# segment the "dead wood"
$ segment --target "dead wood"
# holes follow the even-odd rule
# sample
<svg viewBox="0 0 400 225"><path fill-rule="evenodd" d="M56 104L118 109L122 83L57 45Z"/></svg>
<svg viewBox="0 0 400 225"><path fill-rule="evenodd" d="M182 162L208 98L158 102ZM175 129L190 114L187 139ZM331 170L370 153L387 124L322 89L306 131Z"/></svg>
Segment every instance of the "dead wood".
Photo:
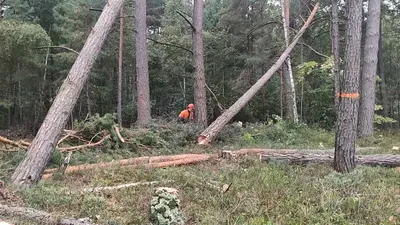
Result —
<svg viewBox="0 0 400 225"><path fill-rule="evenodd" d="M46 212L41 211L30 208L18 207L12 207L5 205L0 205L0 216L6 217L17 218L24 218L41 224L54 225L92 225L93 223L83 221L83 219L60 219L59 217Z"/></svg>
<svg viewBox="0 0 400 225"><path fill-rule="evenodd" d="M97 187L93 188L86 188L81 191L85 192L100 192L106 190L115 190L132 187L147 185L159 184L160 183L173 182L173 180L167 180L163 181L157 181L145 182L141 182L131 183L114 186Z"/></svg>
<svg viewBox="0 0 400 225"><path fill-rule="evenodd" d="M333 163L334 154L314 154L310 153L288 152L283 152L279 153L273 152L267 152L260 155L260 160L264 162L270 162L271 160L276 161L283 161L287 162L291 164L311 164L313 163L318 164ZM396 167L400 166L400 155L358 155L355 160L358 165L378 166L391 167Z"/></svg>
<svg viewBox="0 0 400 225"><path fill-rule="evenodd" d="M6 145L10 145L16 147L24 149L27 149L29 145L27 146L24 144L27 142L21 142L23 143L19 142L13 141L1 136L0 137L0 142L6 144Z"/></svg>
<svg viewBox="0 0 400 225"><path fill-rule="evenodd" d="M105 136L100 140L98 142L85 144L83 145L69 147L59 148L60 152L76 151L84 148L92 147L97 146L101 144L106 140L111 137L109 136L111 135L107 135Z"/></svg>
<svg viewBox="0 0 400 225"><path fill-rule="evenodd" d="M73 172L90 170L97 168L107 168L119 166L129 166L127 165L136 166L149 166L154 168L158 168L170 166L176 164L186 164L178 160L185 159L189 159L194 158L197 160L202 157L206 156L209 157L208 155L200 154L181 154L183 155L159 156L150 157L148 156L121 160L103 163L89 164L82 165L76 166L70 166L65 170L65 174L69 174ZM48 169L44 171L43 179L47 179L51 177L53 173L57 171L57 169ZM185 163L188 164L193 163L190 161ZM164 165L163 162L168 162Z"/></svg>
<svg viewBox="0 0 400 225"><path fill-rule="evenodd" d="M119 131L119 128L117 127L115 127L115 131L119 139L122 143L125 143L125 140L124 139L121 135Z"/></svg>
<svg viewBox="0 0 400 225"><path fill-rule="evenodd" d="M293 154L302 155L306 154L311 155L325 155L323 154L333 155L334 149L261 149L239 149L241 150L229 151L222 151L221 154L187 154L163 156L154 156L152 157L148 156L136 158L126 159L115 161L102 163L78 165L79 166L70 166L66 168L64 174L69 174L74 172L91 170L98 168L107 168L121 166L137 167L142 166L148 168L162 168L166 167L188 165L203 162L211 159L224 158L232 159L238 156L252 154L275 156ZM53 173L57 171L57 169L48 169L44 171L42 179L47 179L51 178ZM375 149L373 148L360 148L356 151L361 151ZM365 158L367 156L361 156Z"/></svg>

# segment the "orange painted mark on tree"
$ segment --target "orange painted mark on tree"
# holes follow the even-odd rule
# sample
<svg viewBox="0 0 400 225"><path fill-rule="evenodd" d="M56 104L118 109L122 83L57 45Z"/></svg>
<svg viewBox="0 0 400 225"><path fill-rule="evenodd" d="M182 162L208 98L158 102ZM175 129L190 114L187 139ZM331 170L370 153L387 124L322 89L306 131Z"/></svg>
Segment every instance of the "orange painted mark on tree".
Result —
<svg viewBox="0 0 400 225"><path fill-rule="evenodd" d="M358 93L340 93L336 94L336 97L347 98L359 98L360 96L360 94Z"/></svg>

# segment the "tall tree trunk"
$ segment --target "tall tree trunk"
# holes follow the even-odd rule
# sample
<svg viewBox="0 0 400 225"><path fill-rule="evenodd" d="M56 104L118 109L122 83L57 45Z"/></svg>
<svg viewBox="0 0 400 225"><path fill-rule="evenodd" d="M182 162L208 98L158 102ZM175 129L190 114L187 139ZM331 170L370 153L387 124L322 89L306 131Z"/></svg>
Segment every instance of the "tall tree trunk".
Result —
<svg viewBox="0 0 400 225"><path fill-rule="evenodd" d="M355 167L355 146L357 127L359 96L358 91L359 87L360 67L361 41L362 11L362 0L346 1L346 25L345 36L346 40L345 53L345 59L344 76L340 78L339 107L339 112L337 126L335 145L334 168L339 172L351 172Z"/></svg>
<svg viewBox="0 0 400 225"><path fill-rule="evenodd" d="M194 95L195 111L196 122L201 125L205 127L207 126L207 107L206 90L206 86L204 70L204 60L203 39L202 35L203 35L203 0L194 0L193 16L194 30L193 42L195 67L195 81L194 85L195 91Z"/></svg>
<svg viewBox="0 0 400 225"><path fill-rule="evenodd" d="M3 15L4 13L3 9L3 5L5 1L6 0L0 0L0 23L3 19Z"/></svg>
<svg viewBox="0 0 400 225"><path fill-rule="evenodd" d="M28 151L26 156L16 169L12 177L13 184L21 186L27 186L35 184L39 181L59 138L60 133L66 124L69 117L88 77L89 72L95 61L118 13L123 3L123 0L110 0L105 6L100 16L81 51L64 82L60 88L59 92L54 101Z"/></svg>
<svg viewBox="0 0 400 225"><path fill-rule="evenodd" d="M331 4L332 6L332 53L334 58L333 73L334 84L335 104L335 111L337 115L338 113L339 99L336 95L338 94L340 89L339 85L340 61L340 45L339 38L340 40L339 31L339 26L338 5L338 0L332 0Z"/></svg>
<svg viewBox="0 0 400 225"><path fill-rule="evenodd" d="M292 71L290 55L287 56L286 62L283 66L284 84L285 90L286 112L286 117L292 119L296 124L298 121L298 117L296 101L296 97L294 81L293 76L293 71ZM289 46L289 39L290 5L290 0L281 0L282 10L282 14L284 31L285 43L286 47Z"/></svg>
<svg viewBox="0 0 400 225"><path fill-rule="evenodd" d="M124 28L124 10L122 6L120 13L120 27L119 46L119 59L118 78L118 88L117 107L117 115L118 123L121 128L122 125L122 83L123 77L122 73L123 63L123 48Z"/></svg>
<svg viewBox="0 0 400 225"><path fill-rule="evenodd" d="M363 63L361 76L360 93L361 91L358 123L358 137L367 137L373 135L374 127L375 96L377 67L378 61L379 39L381 0L369 0L368 9L366 29L365 45L364 46Z"/></svg>
<svg viewBox="0 0 400 225"><path fill-rule="evenodd" d="M292 42L286 49L282 54L277 61L258 81L227 110L221 115L209 126L202 132L198 138L198 144L207 144L211 142L218 134L227 123L248 103L265 84L270 78L282 65L296 44L311 22L315 15L319 7L319 3L317 2L311 14L303 26L297 34Z"/></svg>
<svg viewBox="0 0 400 225"><path fill-rule="evenodd" d="M389 115L389 108L388 97L385 74L384 73L383 50L382 37L382 22L380 18L379 35L379 40L378 59L378 75L380 76L381 80L381 86L380 84L381 90L381 98L383 109L383 113L385 117L388 117Z"/></svg>
<svg viewBox="0 0 400 225"><path fill-rule="evenodd" d="M137 82L137 120L137 124L141 126L147 125L151 122L150 93L148 67L147 38L146 40L147 34L146 11L146 0L136 0L136 12L135 16L136 36L136 60Z"/></svg>

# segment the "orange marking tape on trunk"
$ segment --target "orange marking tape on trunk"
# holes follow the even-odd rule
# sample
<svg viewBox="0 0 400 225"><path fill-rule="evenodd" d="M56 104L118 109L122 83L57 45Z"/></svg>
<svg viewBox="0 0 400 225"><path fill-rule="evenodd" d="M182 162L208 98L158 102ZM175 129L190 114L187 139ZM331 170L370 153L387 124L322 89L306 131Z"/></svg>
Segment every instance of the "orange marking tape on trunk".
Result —
<svg viewBox="0 0 400 225"><path fill-rule="evenodd" d="M336 94L336 97L347 98L359 98L360 94L359 96L359 93L340 93Z"/></svg>

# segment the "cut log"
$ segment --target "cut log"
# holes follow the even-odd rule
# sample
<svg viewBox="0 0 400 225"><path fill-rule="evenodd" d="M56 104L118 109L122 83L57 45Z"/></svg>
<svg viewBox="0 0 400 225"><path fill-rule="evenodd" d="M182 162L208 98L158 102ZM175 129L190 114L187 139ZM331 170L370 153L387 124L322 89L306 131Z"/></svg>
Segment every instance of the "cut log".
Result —
<svg viewBox="0 0 400 225"><path fill-rule="evenodd" d="M190 161L181 161L179 160L191 159L195 159L196 162L200 161L206 157L210 158L213 155L195 154L181 154L183 155L161 156L147 157L142 157L122 160L104 163L88 164L77 166L69 166L65 171L65 175L73 172L90 170L97 168L107 168L119 166L145 166L153 168L159 168L176 165L189 164L194 162ZM49 169L44 171L43 179L47 179L51 177L53 173L57 171L57 169Z"/></svg>
<svg viewBox="0 0 400 225"><path fill-rule="evenodd" d="M13 185L22 186L26 186L35 185L41 178L44 170L57 143L61 133L67 122L82 90L88 78L90 69L92 68L101 49L123 4L124 0L107 1L99 18L90 33L76 60L71 68L58 93L29 149L23 161L18 166L11 177Z"/></svg>
<svg viewBox="0 0 400 225"><path fill-rule="evenodd" d="M247 104L266 83L270 78L282 65L285 61L288 56L297 43L300 38L310 24L316 13L319 7L319 3L317 2L314 8L309 17L303 26L297 34L290 45L286 49L282 54L277 61L257 82L241 97L227 110L220 116L209 126L201 133L198 139L198 144L202 145L206 145L210 143L218 134L227 123Z"/></svg>
<svg viewBox="0 0 400 225"><path fill-rule="evenodd" d="M61 219L56 216L49 213L37 210L31 208L17 207L12 207L5 205L0 205L0 217L21 218L27 219L30 221L34 221L40 224L57 225L91 225L94 223L87 222L83 219Z"/></svg>
<svg viewBox="0 0 400 225"><path fill-rule="evenodd" d="M270 162L271 160L276 161L283 161L287 162L291 164L306 164L313 163L318 164L333 163L334 154L322 154L300 153L296 152L286 153L278 153L272 152L270 153L265 153L260 155L260 160L264 162ZM355 160L358 165L378 166L391 167L396 167L400 166L400 155L358 155Z"/></svg>
<svg viewBox="0 0 400 225"><path fill-rule="evenodd" d="M333 154L334 149L326 149L328 150L320 149L249 149L239 149L241 150L229 151L222 151L221 154L183 154L179 155L159 156L155 156L151 157L147 156L143 157L127 159L116 161L101 163L80 165L76 166L69 166L63 173L68 174L75 172L89 170L97 168L107 168L119 166L128 166L132 165L134 167L140 166L144 166L150 168L161 168L170 166L174 166L192 164L220 157L221 158L228 158L232 159L237 156L243 155L254 154L259 154L278 153L282 154L303 153L326 154ZM57 168L53 169L48 169L44 171L43 179L47 179L51 178L53 173L57 172ZM372 148L361 148L357 149L358 151L376 149L371 147Z"/></svg>

